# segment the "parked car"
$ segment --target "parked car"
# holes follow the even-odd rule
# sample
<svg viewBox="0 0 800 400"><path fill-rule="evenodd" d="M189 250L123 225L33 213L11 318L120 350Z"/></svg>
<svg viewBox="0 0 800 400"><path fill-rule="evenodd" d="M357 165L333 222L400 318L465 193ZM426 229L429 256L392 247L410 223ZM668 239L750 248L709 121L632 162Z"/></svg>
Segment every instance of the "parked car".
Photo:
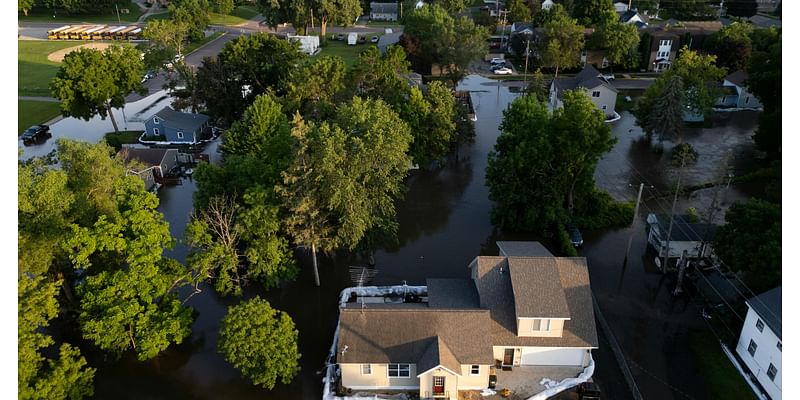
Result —
<svg viewBox="0 0 800 400"><path fill-rule="evenodd" d="M366 43L366 37L364 36L359 36L358 38L358 42L359 44L363 44Z"/></svg>
<svg viewBox="0 0 800 400"><path fill-rule="evenodd" d="M611 81L615 79L615 76L612 74L602 74L602 78L606 80L607 81Z"/></svg>
<svg viewBox="0 0 800 400"><path fill-rule="evenodd" d="M379 41L379 37L377 36L372 36L371 38L371 42L374 43L378 43Z"/></svg>
<svg viewBox="0 0 800 400"><path fill-rule="evenodd" d="M49 130L49 125L34 125L24 131L20 138L26 145L37 142L42 141L46 141L46 139L51 137L52 135Z"/></svg>
<svg viewBox="0 0 800 400"><path fill-rule="evenodd" d="M344 41L345 35L342 33L340 33L336 35L336 40L340 41Z"/></svg>
<svg viewBox="0 0 800 400"><path fill-rule="evenodd" d="M492 72L497 75L508 75L513 74L513 70L505 67L500 68L496 69Z"/></svg>
<svg viewBox="0 0 800 400"><path fill-rule="evenodd" d="M583 243L582 235L581 234L577 227L573 224L567 224L567 227L566 227L570 237L570 240L575 247L580 247Z"/></svg>
<svg viewBox="0 0 800 400"><path fill-rule="evenodd" d="M490 62L490 64L494 65L498 64L502 64L506 62L505 61L503 58L492 58Z"/></svg>

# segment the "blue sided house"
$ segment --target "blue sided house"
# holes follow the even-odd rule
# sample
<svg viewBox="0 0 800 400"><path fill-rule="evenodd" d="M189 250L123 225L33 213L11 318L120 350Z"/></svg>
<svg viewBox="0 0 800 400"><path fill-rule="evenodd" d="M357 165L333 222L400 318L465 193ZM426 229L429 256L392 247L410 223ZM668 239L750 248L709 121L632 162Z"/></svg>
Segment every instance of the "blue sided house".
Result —
<svg viewBox="0 0 800 400"><path fill-rule="evenodd" d="M145 140L151 140L156 137L163 136L163 141L175 143L182 143L191 144L196 143L202 140L207 136L211 136L211 128L209 124L209 117L202 114L195 114L176 111L168 107L165 107L145 121Z"/></svg>

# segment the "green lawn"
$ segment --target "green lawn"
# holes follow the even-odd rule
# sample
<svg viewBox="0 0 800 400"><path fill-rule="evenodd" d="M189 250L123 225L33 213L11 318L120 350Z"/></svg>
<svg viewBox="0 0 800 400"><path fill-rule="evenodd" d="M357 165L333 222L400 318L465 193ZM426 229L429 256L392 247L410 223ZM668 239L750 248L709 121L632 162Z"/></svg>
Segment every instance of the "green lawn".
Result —
<svg viewBox="0 0 800 400"><path fill-rule="evenodd" d="M367 49L368 45L374 45L373 43L359 44L353 46L347 45L345 41L337 41L328 39L326 43L319 54L314 58L325 55L333 55L341 57L344 61L347 67L349 68L353 66L357 60L361 52ZM369 34L368 38L373 35Z"/></svg>
<svg viewBox="0 0 800 400"><path fill-rule="evenodd" d="M36 101L28 100L18 100L18 135L30 126L44 123L57 116L60 114L60 104L55 102Z"/></svg>
<svg viewBox="0 0 800 400"><path fill-rule="evenodd" d="M221 14L217 13L209 13L210 20L210 24L217 25L238 25L244 23L260 14L259 13L256 8L249 6L239 6L234 10L232 15ZM170 14L166 12L164 13L156 14L148 17L146 20L166 19L170 19Z"/></svg>
<svg viewBox="0 0 800 400"><path fill-rule="evenodd" d="M105 134L105 141L111 146L118 150L120 149L122 144L133 144L138 143L138 139L144 131L121 131L117 133L115 132L110 132Z"/></svg>
<svg viewBox="0 0 800 400"><path fill-rule="evenodd" d="M101 14L68 14L62 10L56 10L54 15L53 9L43 8L39 8L29 11L29 15L25 16L21 13L18 14L18 21L23 22L66 22L99 23L117 24L119 20L122 23L135 23L142 14L141 9L132 2L127 8L130 12L126 14L120 13L118 18L115 10Z"/></svg>
<svg viewBox="0 0 800 400"><path fill-rule="evenodd" d="M260 14L258 10L254 7L250 6L239 6L234 10L233 15L234 15L240 18L248 20L252 19Z"/></svg>
<svg viewBox="0 0 800 400"><path fill-rule="evenodd" d="M707 331L690 334L691 346L696 358L700 372L703 376L705 381L710 383L708 386L712 399L737 400L755 400L756 398L751 389L723 352L716 337Z"/></svg>
<svg viewBox="0 0 800 400"><path fill-rule="evenodd" d="M196 50L200 47L210 42L223 35L223 32L214 32L213 34L199 41L195 42L191 42L186 46L184 50L183 49L184 54L188 54Z"/></svg>
<svg viewBox="0 0 800 400"><path fill-rule="evenodd" d="M402 26L402 23L398 21L371 21L371 20L367 22L368 27L369 26L385 26L389 27Z"/></svg>
<svg viewBox="0 0 800 400"><path fill-rule="evenodd" d="M59 69L59 63L48 61L47 56L52 52L66 48L80 45L89 42L83 41L40 41L20 40L18 43L18 94L26 96L50 96L49 83Z"/></svg>

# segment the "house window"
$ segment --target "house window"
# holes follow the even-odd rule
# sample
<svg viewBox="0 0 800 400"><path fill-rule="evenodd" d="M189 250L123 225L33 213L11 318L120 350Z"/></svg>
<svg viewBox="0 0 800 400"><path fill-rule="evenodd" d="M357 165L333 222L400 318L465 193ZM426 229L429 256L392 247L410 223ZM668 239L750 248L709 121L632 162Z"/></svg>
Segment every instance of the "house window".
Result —
<svg viewBox="0 0 800 400"><path fill-rule="evenodd" d="M179 139L183 139L184 137L184 135L182 131L178 131L177 134L177 138Z"/></svg>
<svg viewBox="0 0 800 400"><path fill-rule="evenodd" d="M160 119L158 117L154 117L153 120L153 121L155 124L159 124L160 123Z"/></svg>
<svg viewBox="0 0 800 400"><path fill-rule="evenodd" d="M671 46L671 40L660 40L660 46Z"/></svg>
<svg viewBox="0 0 800 400"><path fill-rule="evenodd" d="M772 364L770 362L767 372L767 376L771 379L769 380L774 381L777 371L776 367Z"/></svg>
<svg viewBox="0 0 800 400"><path fill-rule="evenodd" d="M777 342L776 346L779 351L782 352L782 344L779 340L779 342Z"/></svg>
<svg viewBox="0 0 800 400"><path fill-rule="evenodd" d="M748 349L748 353L753 357L758 347L756 343L751 339L749 343Z"/></svg>
<svg viewBox="0 0 800 400"><path fill-rule="evenodd" d="M760 319L758 319L756 323L756 328L760 331L758 332L763 332L764 324L762 320Z"/></svg>
<svg viewBox="0 0 800 400"><path fill-rule="evenodd" d="M541 332L545 332L550 331L550 320L548 319L535 319L533 320L532 329L534 331Z"/></svg>
<svg viewBox="0 0 800 400"><path fill-rule="evenodd" d="M592 97L595 98L599 98L600 96L600 91L593 91L592 93Z"/></svg>
<svg viewBox="0 0 800 400"><path fill-rule="evenodd" d="M388 377L393 378L404 378L410 377L410 364L388 364Z"/></svg>
<svg viewBox="0 0 800 400"><path fill-rule="evenodd" d="M749 103L750 97L748 96L746 97L745 98L745 104L748 104Z"/></svg>
<svg viewBox="0 0 800 400"><path fill-rule="evenodd" d="M160 135L160 131L159 128L154 128L153 130L153 134L156 136Z"/></svg>
<svg viewBox="0 0 800 400"><path fill-rule="evenodd" d="M445 392L445 377L443 376L434 376L433 379L433 393L436 395L444 394Z"/></svg>
<svg viewBox="0 0 800 400"><path fill-rule="evenodd" d="M471 365L470 374L471 375L479 375L480 373L480 365Z"/></svg>
<svg viewBox="0 0 800 400"><path fill-rule="evenodd" d="M371 375L372 373L371 368L371 364L362 364L361 367L361 374L364 375Z"/></svg>

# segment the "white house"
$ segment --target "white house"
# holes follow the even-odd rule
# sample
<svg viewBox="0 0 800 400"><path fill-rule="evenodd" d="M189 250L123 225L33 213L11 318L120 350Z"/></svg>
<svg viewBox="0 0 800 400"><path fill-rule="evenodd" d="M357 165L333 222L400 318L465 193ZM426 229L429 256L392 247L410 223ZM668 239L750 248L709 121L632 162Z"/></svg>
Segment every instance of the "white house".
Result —
<svg viewBox="0 0 800 400"><path fill-rule="evenodd" d="M759 109L763 107L760 101L753 94L749 92L746 85L747 73L741 69L725 77L723 81L723 96L717 102L716 106L730 108L753 109Z"/></svg>
<svg viewBox="0 0 800 400"><path fill-rule="evenodd" d="M563 107L563 102L560 97L565 90L581 90L585 91L597 108L602 111L604 116L609 119L615 116L615 107L617 95L617 89L603 78L601 73L590 64L586 64L583 70L574 77L560 77L552 82L550 87L549 102L550 109L557 109Z"/></svg>
<svg viewBox="0 0 800 400"><path fill-rule="evenodd" d="M628 11L628 4L623 2L617 2L613 4L613 5L617 13L623 13L627 11Z"/></svg>
<svg viewBox="0 0 800 400"><path fill-rule="evenodd" d="M541 4L541 9L544 10L548 10L552 8L555 4L553 0L544 0Z"/></svg>
<svg viewBox="0 0 800 400"><path fill-rule="evenodd" d="M370 20L375 21L398 21L398 6L396 2L390 3L386 3L370 2Z"/></svg>
<svg viewBox="0 0 800 400"><path fill-rule="evenodd" d="M778 287L747 300L748 311L744 323L736 349L737 353L749 372L752 381L758 384L772 400L780 400L782 396L782 315L782 287Z"/></svg>
<svg viewBox="0 0 800 400"><path fill-rule="evenodd" d="M591 363L591 350L598 347L586 258L555 257L537 242L498 242L502 256L478 256L469 265L470 279L428 279L424 294L414 299L382 297L352 301L341 307L336 356L343 388L355 390L418 390L420 398L458 399L460 390L480 390L489 386L492 368L508 370L521 366L556 366L580 372ZM502 386L503 375L497 375L497 385Z"/></svg>

